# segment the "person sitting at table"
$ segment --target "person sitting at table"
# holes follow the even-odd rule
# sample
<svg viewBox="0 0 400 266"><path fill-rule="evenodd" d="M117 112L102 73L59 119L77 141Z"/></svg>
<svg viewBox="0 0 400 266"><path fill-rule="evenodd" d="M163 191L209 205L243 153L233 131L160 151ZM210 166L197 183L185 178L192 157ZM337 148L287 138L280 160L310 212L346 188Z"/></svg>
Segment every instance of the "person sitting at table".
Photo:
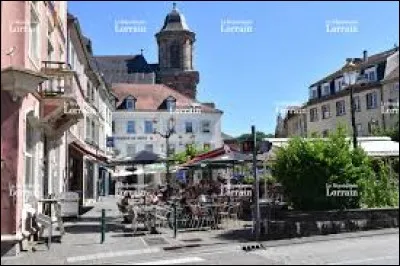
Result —
<svg viewBox="0 0 400 266"><path fill-rule="evenodd" d="M124 214L126 214L128 211L129 201L130 197L128 192L124 192L124 196L117 202L118 209ZM126 223L126 218L124 215L124 220Z"/></svg>
<svg viewBox="0 0 400 266"><path fill-rule="evenodd" d="M207 203L208 201L207 196L205 194L201 194L198 199L199 203Z"/></svg>
<svg viewBox="0 0 400 266"><path fill-rule="evenodd" d="M156 205L159 203L158 193L155 191L152 195L151 200L151 204Z"/></svg>

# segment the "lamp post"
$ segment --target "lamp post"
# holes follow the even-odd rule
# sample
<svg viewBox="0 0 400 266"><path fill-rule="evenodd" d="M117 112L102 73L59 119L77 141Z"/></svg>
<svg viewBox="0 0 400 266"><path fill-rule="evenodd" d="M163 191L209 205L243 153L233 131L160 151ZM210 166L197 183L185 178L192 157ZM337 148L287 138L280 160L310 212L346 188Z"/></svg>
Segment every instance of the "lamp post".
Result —
<svg viewBox="0 0 400 266"><path fill-rule="evenodd" d="M166 133L162 133L156 129L154 129L154 134L158 134L159 135L166 140L166 173L167 191L167 195L169 196L171 182L170 173L170 164L169 160L170 154L169 143L169 139L175 132L175 120L172 116L168 121ZM157 124L157 120L155 118L152 123Z"/></svg>
<svg viewBox="0 0 400 266"><path fill-rule="evenodd" d="M342 69L342 71L344 75L345 83L349 86L350 90L351 117L351 121L353 134L353 145L354 149L357 148L357 136L358 134L356 126L355 117L355 113L354 92L354 86L352 86L356 83L357 67L352 61L352 60L348 59L346 64L345 65Z"/></svg>

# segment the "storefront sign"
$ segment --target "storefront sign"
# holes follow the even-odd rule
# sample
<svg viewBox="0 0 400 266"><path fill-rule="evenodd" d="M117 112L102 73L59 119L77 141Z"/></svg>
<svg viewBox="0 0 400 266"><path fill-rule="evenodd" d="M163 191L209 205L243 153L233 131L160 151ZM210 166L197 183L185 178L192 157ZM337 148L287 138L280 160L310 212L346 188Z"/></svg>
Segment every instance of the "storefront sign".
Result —
<svg viewBox="0 0 400 266"><path fill-rule="evenodd" d="M121 140L119 141L124 140L154 140L153 136L125 136L121 137L114 137L114 140Z"/></svg>

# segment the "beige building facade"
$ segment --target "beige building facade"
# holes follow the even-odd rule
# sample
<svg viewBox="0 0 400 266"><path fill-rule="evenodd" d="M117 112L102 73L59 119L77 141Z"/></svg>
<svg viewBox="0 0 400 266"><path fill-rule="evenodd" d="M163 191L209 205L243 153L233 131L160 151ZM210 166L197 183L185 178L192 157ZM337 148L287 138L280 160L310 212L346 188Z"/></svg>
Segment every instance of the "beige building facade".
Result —
<svg viewBox="0 0 400 266"><path fill-rule="evenodd" d="M357 136L372 136L379 130L391 130L398 124L399 94L399 82L398 69L399 63L397 46L396 48L369 56L364 50L362 58L348 58L346 63L350 63L356 68L351 72L342 71L342 68L313 84L309 88L309 102L298 108L305 112L287 113L277 126L278 135L282 137L305 136L310 137L315 135L325 137L336 130L340 125L346 128L348 133L352 135L352 117L350 91L353 90L355 112L354 113Z"/></svg>

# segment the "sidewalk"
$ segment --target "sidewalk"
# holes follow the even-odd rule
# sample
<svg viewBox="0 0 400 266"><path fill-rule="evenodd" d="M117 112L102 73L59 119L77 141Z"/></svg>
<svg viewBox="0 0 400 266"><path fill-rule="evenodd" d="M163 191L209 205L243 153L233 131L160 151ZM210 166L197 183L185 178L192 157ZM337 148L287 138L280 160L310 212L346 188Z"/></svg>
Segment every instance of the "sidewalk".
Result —
<svg viewBox="0 0 400 266"><path fill-rule="evenodd" d="M38 251L34 252L29 251L20 253L17 257L1 257L1 264L58 264L68 264L76 258L80 256L86 256L89 254L99 254L107 252L118 252L126 250L141 250L148 249L149 245L144 241L144 237L133 237L128 225L122 224L122 218L116 206L116 199L113 197L105 197L95 204L95 207L75 220L64 222L65 233L61 240L61 243L53 242L49 251L45 244L36 245ZM100 244L101 237L100 230L101 209L106 209L106 221L107 225L106 229L105 242Z"/></svg>
<svg viewBox="0 0 400 266"><path fill-rule="evenodd" d="M239 244L244 246L255 244L251 239L251 228L245 228L241 225L242 229L232 230L217 230L186 232L177 232L177 239L173 238L173 230L166 228L162 230L161 234L134 236L131 231L129 225L122 224L122 218L116 206L116 200L113 196L100 199L93 208L78 219L64 223L65 233L61 243L53 243L48 251L46 245L37 245L37 252L22 252L18 257L1 257L1 265L31 265L36 264L49 265L82 264L105 263L117 257L141 256L146 254L163 252L182 248L211 247L220 245ZM399 234L399 228L386 229L329 235L266 241L259 242L266 247L299 244L310 242L327 241L337 239L353 238L387 234ZM102 209L106 209L106 216L107 226L104 244L100 244L100 218Z"/></svg>

